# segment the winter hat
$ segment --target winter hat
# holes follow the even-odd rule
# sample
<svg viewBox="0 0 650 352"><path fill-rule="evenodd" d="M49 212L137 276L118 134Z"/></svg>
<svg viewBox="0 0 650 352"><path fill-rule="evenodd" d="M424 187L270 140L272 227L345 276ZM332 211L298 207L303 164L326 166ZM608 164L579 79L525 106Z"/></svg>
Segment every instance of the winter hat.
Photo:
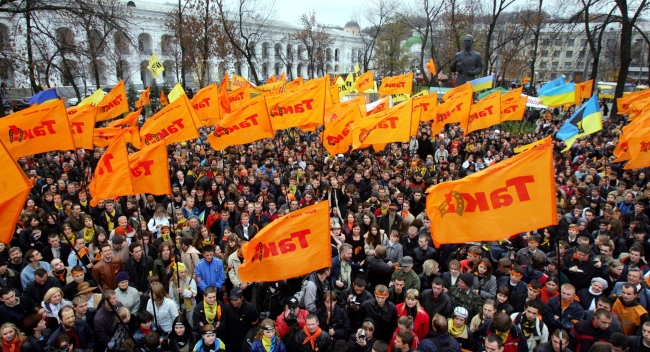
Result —
<svg viewBox="0 0 650 352"><path fill-rule="evenodd" d="M460 280L467 285L467 286L472 287L474 283L474 275L473 275L469 273L463 273L465 274L460 274L458 279Z"/></svg>
<svg viewBox="0 0 650 352"><path fill-rule="evenodd" d="M118 273L116 277L116 282L119 283L123 281L129 281L130 279L130 278L127 272L123 271L122 271Z"/></svg>

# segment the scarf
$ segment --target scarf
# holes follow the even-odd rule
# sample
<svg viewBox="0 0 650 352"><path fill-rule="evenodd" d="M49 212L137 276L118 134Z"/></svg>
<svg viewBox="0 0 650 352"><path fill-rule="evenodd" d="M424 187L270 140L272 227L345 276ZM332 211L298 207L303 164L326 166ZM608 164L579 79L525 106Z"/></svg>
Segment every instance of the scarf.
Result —
<svg viewBox="0 0 650 352"><path fill-rule="evenodd" d="M204 309L206 316L206 321L210 324L212 324L215 320L215 318L220 319L221 311L221 310L217 303L210 305L205 301L204 302Z"/></svg>
<svg viewBox="0 0 650 352"><path fill-rule="evenodd" d="M55 202L54 207L55 209L59 211L63 210L63 205L61 204L56 204Z"/></svg>
<svg viewBox="0 0 650 352"><path fill-rule="evenodd" d="M465 329L465 325L464 325L460 327L456 327L453 322L453 318L448 321L448 331L450 336L454 338L460 336L463 332Z"/></svg>
<svg viewBox="0 0 650 352"><path fill-rule="evenodd" d="M574 296L572 300L570 302L566 302L562 300L560 300L561 305L561 309L563 310L565 309L575 301L579 301L578 297L576 296Z"/></svg>
<svg viewBox="0 0 650 352"><path fill-rule="evenodd" d="M20 341L18 336L15 336L11 343L9 343L5 340L3 338L3 350L6 351L11 352L15 352L15 349L18 344ZM18 350L20 351L20 347Z"/></svg>
<svg viewBox="0 0 650 352"><path fill-rule="evenodd" d="M65 284L66 282L66 275L67 271L68 270L64 269L59 273L55 271L53 270L52 269L52 274L57 278L63 283Z"/></svg>
<svg viewBox="0 0 650 352"><path fill-rule="evenodd" d="M520 325L525 338L528 339L535 330L535 320L530 321L526 320L525 316L522 316L522 319Z"/></svg>
<svg viewBox="0 0 650 352"><path fill-rule="evenodd" d="M504 343L506 342L509 335L510 331L501 332L497 330L495 330L495 334L501 338Z"/></svg>
<svg viewBox="0 0 650 352"><path fill-rule="evenodd" d="M311 345L311 350L316 350L315 341L320 335L322 331L320 327L317 327L315 332L312 335L309 331L306 326L303 327L303 331L306 335L306 338L304 339L302 343L303 345L307 343L309 341Z"/></svg>
<svg viewBox="0 0 650 352"><path fill-rule="evenodd" d="M83 236L86 244L90 243L94 237L95 233L95 229L94 226L91 228L84 227L83 232Z"/></svg>
<svg viewBox="0 0 650 352"><path fill-rule="evenodd" d="M271 339L268 338L264 336L262 336L262 344L266 352L274 352L277 341L277 336L275 336Z"/></svg>

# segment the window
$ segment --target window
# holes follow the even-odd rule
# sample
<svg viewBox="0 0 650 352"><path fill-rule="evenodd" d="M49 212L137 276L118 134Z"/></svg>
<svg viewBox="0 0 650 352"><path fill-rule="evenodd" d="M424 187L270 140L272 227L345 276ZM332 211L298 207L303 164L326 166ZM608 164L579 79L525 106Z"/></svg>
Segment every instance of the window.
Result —
<svg viewBox="0 0 650 352"><path fill-rule="evenodd" d="M554 51L553 57L555 58L559 58L561 54L561 51L557 50L558 51Z"/></svg>
<svg viewBox="0 0 650 352"><path fill-rule="evenodd" d="M579 58L584 58L585 56L585 50L581 50L579 53L578 59Z"/></svg>
<svg viewBox="0 0 650 352"><path fill-rule="evenodd" d="M553 62L552 64L552 68L555 69L557 69L559 66L559 62Z"/></svg>
<svg viewBox="0 0 650 352"><path fill-rule="evenodd" d="M572 65L572 63L570 62L565 62L564 65L564 69L571 69Z"/></svg>
<svg viewBox="0 0 650 352"><path fill-rule="evenodd" d="M580 61L579 63L578 61L576 65L578 69L583 69L585 64L584 62Z"/></svg>
<svg viewBox="0 0 650 352"><path fill-rule="evenodd" d="M554 43L555 43L556 46L562 46L562 39L556 39Z"/></svg>
<svg viewBox="0 0 650 352"><path fill-rule="evenodd" d="M567 58L572 58L573 52L574 51L566 51L565 56Z"/></svg>
<svg viewBox="0 0 650 352"><path fill-rule="evenodd" d="M548 57L548 50L542 50L541 56L544 57Z"/></svg>
<svg viewBox="0 0 650 352"><path fill-rule="evenodd" d="M557 78L557 73L552 73L551 72L550 77L551 80Z"/></svg>
<svg viewBox="0 0 650 352"><path fill-rule="evenodd" d="M543 41L543 45L547 46L550 45L550 40L548 39L544 39Z"/></svg>
<svg viewBox="0 0 650 352"><path fill-rule="evenodd" d="M540 68L544 69L547 68L547 62L543 62L540 64Z"/></svg>
<svg viewBox="0 0 650 352"><path fill-rule="evenodd" d="M574 46L574 44L575 40L573 38L569 38L568 40L567 38L567 46Z"/></svg>

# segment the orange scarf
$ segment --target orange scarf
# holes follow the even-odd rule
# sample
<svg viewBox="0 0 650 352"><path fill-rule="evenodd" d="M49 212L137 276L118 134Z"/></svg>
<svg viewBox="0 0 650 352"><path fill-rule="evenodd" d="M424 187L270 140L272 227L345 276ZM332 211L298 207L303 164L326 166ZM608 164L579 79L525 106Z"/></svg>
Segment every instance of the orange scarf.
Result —
<svg viewBox="0 0 650 352"><path fill-rule="evenodd" d="M20 340L18 336L15 336L11 343L9 343L5 340L3 338L3 346L2 350L5 352L15 352L18 346L17 351L20 351L21 347Z"/></svg>
<svg viewBox="0 0 650 352"><path fill-rule="evenodd" d="M315 351L316 350L315 341L320 335L322 331L320 327L317 327L316 331L312 334L310 334L310 333L306 326L303 326L303 331L306 335L306 337L302 343L303 344L304 344L309 341L311 344L311 349Z"/></svg>
<svg viewBox="0 0 650 352"><path fill-rule="evenodd" d="M563 310L565 309L571 304L575 301L579 301L579 299L577 295L574 295L574 296L571 302L566 302L562 300L560 300L561 304L561 309Z"/></svg>

